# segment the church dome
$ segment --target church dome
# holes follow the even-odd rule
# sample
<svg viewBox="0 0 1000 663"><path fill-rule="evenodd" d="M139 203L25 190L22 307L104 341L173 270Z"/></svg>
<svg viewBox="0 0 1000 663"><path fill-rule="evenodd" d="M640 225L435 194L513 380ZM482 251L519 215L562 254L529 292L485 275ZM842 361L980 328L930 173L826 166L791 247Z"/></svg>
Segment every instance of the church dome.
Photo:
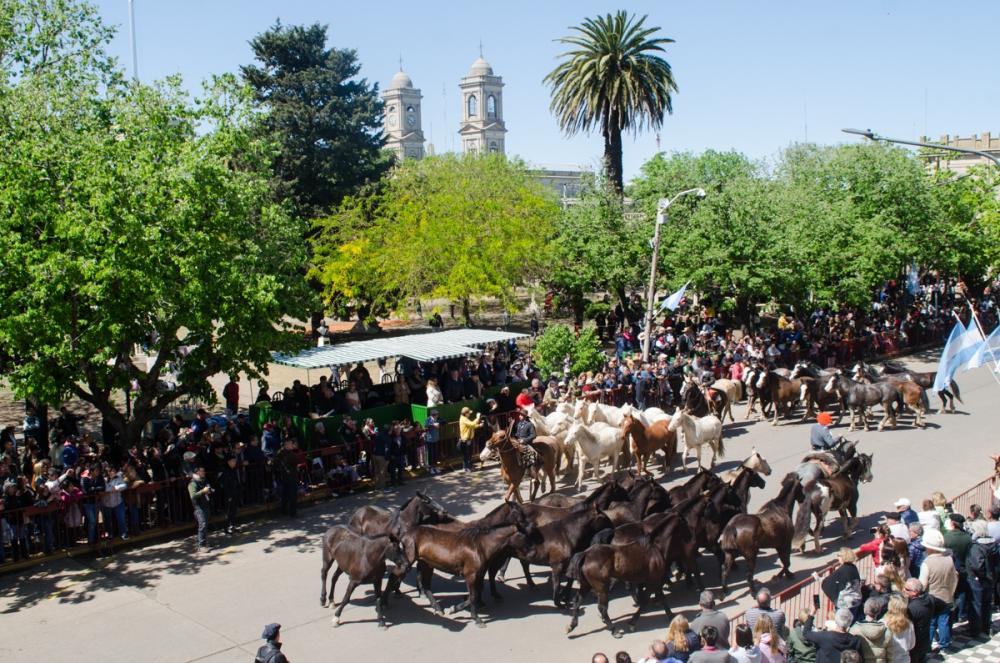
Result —
<svg viewBox="0 0 1000 663"><path fill-rule="evenodd" d="M387 89L413 88L413 84L411 78L404 72L401 70L395 74L388 86Z"/></svg>
<svg viewBox="0 0 1000 663"><path fill-rule="evenodd" d="M488 75L492 76L494 72L490 64L481 57L480 57L475 60L470 69L468 76L477 76Z"/></svg>

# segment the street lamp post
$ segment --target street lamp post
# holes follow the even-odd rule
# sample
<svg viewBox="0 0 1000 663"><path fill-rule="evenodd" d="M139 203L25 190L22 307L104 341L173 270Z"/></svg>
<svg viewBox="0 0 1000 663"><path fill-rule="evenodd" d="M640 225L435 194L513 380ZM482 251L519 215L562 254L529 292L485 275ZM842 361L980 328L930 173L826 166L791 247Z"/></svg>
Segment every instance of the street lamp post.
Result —
<svg viewBox="0 0 1000 663"><path fill-rule="evenodd" d="M650 277L647 295L647 309L645 323L645 337L643 343L643 362L649 362L651 343L652 325L654 316L655 296L656 292L655 279L656 279L661 227L665 222L668 209L677 199L688 194L695 194L700 198L704 198L706 194L705 190L701 188L694 188L680 192L670 199L665 198L658 200L656 220L652 245L653 252L650 273Z"/></svg>
<svg viewBox="0 0 1000 663"><path fill-rule="evenodd" d="M858 135L873 141L882 141L892 143L950 151L977 155L989 159L1000 168L1000 157L987 152L941 144L890 138L879 135L869 129L863 130L846 128L841 131L849 134Z"/></svg>
<svg viewBox="0 0 1000 663"><path fill-rule="evenodd" d="M129 19L130 31L131 53L133 73L133 79L138 80L136 44L134 9L134 0L128 0Z"/></svg>

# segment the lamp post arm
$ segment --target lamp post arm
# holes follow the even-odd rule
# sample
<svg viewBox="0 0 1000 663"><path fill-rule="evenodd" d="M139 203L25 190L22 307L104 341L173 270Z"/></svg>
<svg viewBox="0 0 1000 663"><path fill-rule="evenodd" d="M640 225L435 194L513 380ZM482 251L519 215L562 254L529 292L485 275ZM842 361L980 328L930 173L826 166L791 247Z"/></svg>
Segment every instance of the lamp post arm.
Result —
<svg viewBox="0 0 1000 663"><path fill-rule="evenodd" d="M844 130L844 132L863 136L872 140L935 149L971 154L983 157L990 160L1000 168L1000 158L996 155L983 151L935 143L931 143L884 137L870 131L850 130Z"/></svg>

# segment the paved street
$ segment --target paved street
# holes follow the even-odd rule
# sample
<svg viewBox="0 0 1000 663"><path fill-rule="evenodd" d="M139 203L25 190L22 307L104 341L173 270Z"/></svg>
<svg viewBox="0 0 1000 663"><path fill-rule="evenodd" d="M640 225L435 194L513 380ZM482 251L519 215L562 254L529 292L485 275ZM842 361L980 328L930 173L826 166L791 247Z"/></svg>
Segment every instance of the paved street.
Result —
<svg viewBox="0 0 1000 663"><path fill-rule="evenodd" d="M277 520L250 526L235 541L203 556L192 555L192 541L173 542L121 554L108 561L59 561L36 569L28 578L0 577L0 605L6 637L0 645L0 659L7 661L50 660L96 660L245 662L252 658L263 625L274 620L282 624L286 653L292 661L367 660L377 653L418 663L454 657L526 660L587 661L594 651L643 653L653 637L662 637L667 621L660 610L651 610L640 620L638 631L617 642L603 629L593 603L589 603L573 638L565 635L568 616L551 608L546 590L526 591L519 570L508 580L502 605L487 600L487 629L474 628L465 614L436 617L408 584L405 596L391 601L388 632L376 629L371 594L359 588L338 629L330 625L332 611L319 606L320 534L365 502L394 503L418 487L437 497L456 515L473 518L498 504L501 486L496 468L469 475L460 473L411 483L398 494L366 495L325 503L303 510L298 521ZM936 489L952 496L985 477L991 469L989 454L997 452L995 415L1000 389L985 369L957 376L965 402L958 414L932 414L927 431L903 425L895 431L855 433L863 450L874 451L874 483L862 487L861 511L865 516L851 545L862 543L875 516L902 495L917 503ZM777 493L778 479L795 466L808 446L806 425L738 422L727 426L725 469L734 467L755 445L775 470L765 489L753 493L752 510ZM462 585L437 575L433 586L446 608L460 600ZM725 609L735 611L747 599L741 566ZM792 565L799 580L829 557L795 556ZM632 610L631 603L619 586L609 608L613 619L621 619ZM668 596L674 608L690 609L695 594L680 586ZM700 561L709 586L717 585L717 565L705 555ZM757 576L765 581L774 574L773 553L767 552ZM834 551L841 525L832 522L827 528L827 550ZM535 580L544 582L548 575L536 566ZM341 578L337 599L348 583ZM914 369L931 366L915 360Z"/></svg>

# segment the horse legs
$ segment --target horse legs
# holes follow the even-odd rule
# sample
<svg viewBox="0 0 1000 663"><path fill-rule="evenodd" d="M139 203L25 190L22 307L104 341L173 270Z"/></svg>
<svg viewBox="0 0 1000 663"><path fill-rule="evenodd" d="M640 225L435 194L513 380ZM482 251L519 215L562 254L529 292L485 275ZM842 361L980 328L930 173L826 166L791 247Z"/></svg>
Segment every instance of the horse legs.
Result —
<svg viewBox="0 0 1000 663"><path fill-rule="evenodd" d="M348 585L344 596L341 602L337 608L332 622L334 626L340 626L340 617L342 612L348 603L353 592L359 583L352 578Z"/></svg>
<svg viewBox="0 0 1000 663"><path fill-rule="evenodd" d="M328 598L329 603L331 607L336 607L336 603L334 597L334 590L337 582L343 571L338 567L334 572L334 574L330 583Z"/></svg>
<svg viewBox="0 0 1000 663"><path fill-rule="evenodd" d="M576 485L578 491L582 490L582 487L587 459L581 452L578 459L578 475Z"/></svg>
<svg viewBox="0 0 1000 663"><path fill-rule="evenodd" d="M734 552L726 549L724 552L724 560L721 571L721 575L720 600L726 595L728 587L727 581L729 572L731 571L734 561Z"/></svg>
<svg viewBox="0 0 1000 663"><path fill-rule="evenodd" d="M553 468L546 471L550 484L550 489L547 493L553 493L556 489L556 480L555 476L556 474L556 470L553 466ZM544 479L541 484L544 491Z"/></svg>
<svg viewBox="0 0 1000 663"><path fill-rule="evenodd" d="M613 637L617 638L621 638L622 634L615 631L612 621L609 616L608 611L608 606L609 600L606 587L602 585L601 587L595 587L594 590L598 600L598 611L603 622L612 633Z"/></svg>
<svg viewBox="0 0 1000 663"><path fill-rule="evenodd" d="M790 569L790 561L791 549L790 540L782 545L777 549L778 556L782 564L782 568L776 576L776 578L785 577L794 577Z"/></svg>
<svg viewBox="0 0 1000 663"><path fill-rule="evenodd" d="M502 563L497 560L493 561L489 566L488 573L491 597L496 601L502 602L502 598L498 591L496 584L497 572L501 570L505 571L507 566L510 562L511 558L507 557Z"/></svg>
<svg viewBox="0 0 1000 663"><path fill-rule="evenodd" d="M443 611L439 603L430 591L430 585L433 574L433 568L428 565L422 563L418 563L417 577L418 593L423 595L428 599L435 614L439 615L443 615Z"/></svg>
<svg viewBox="0 0 1000 663"><path fill-rule="evenodd" d="M580 582L580 587L577 591L574 598L571 613L571 620L566 630L567 634L572 632L578 624L579 613L583 597L585 597L589 591L590 587L586 580L581 577Z"/></svg>
<svg viewBox="0 0 1000 663"><path fill-rule="evenodd" d="M843 538L848 539L852 536L853 530L848 512L846 508L840 508L839 512L843 529Z"/></svg>
<svg viewBox="0 0 1000 663"><path fill-rule="evenodd" d="M376 614L379 628L383 630L387 628L384 617L384 613L386 605L388 590L388 584L386 593L382 591L382 576L380 575L373 581L373 586L375 597Z"/></svg>
<svg viewBox="0 0 1000 663"><path fill-rule="evenodd" d="M648 600L650 594L650 590L645 584L641 584L636 587L637 606L636 610L632 617L627 621L626 629L630 632L635 631L635 625L641 615L642 611ZM613 636L617 638L621 638L624 633L620 630L613 632ZM656 590L662 592L662 589L658 588Z"/></svg>
<svg viewBox="0 0 1000 663"><path fill-rule="evenodd" d="M755 568L757 559L758 551L754 549L755 550L744 550L743 555L745 558L747 566L747 577L749 590L751 594L756 594L757 587L755 580Z"/></svg>
<svg viewBox="0 0 1000 663"><path fill-rule="evenodd" d="M326 550L324 550L322 567L321 572L321 607L326 607L328 602L327 593L327 579L329 570L333 562L332 556L329 556ZM331 587L330 598L332 600L332 589Z"/></svg>

